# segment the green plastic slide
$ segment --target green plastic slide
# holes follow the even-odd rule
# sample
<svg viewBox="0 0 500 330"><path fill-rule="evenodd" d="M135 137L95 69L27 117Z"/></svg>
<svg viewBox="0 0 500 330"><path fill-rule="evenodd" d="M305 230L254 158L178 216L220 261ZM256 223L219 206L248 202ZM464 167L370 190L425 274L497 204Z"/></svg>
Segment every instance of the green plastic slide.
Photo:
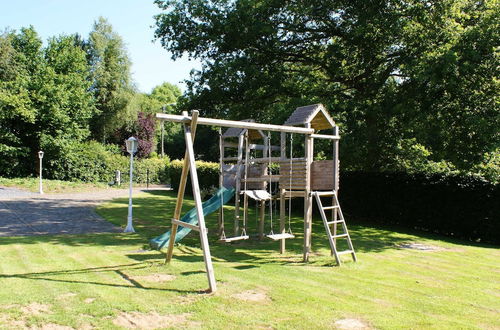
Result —
<svg viewBox="0 0 500 330"><path fill-rule="evenodd" d="M229 188L222 187L208 200L202 203L204 217L214 212L219 209L222 205L226 204L234 195L235 191L233 188L227 189ZM170 237L170 231L169 231L157 237L150 240L150 245L152 249L160 250L168 244ZM196 208L193 208L182 217L181 221L191 224L196 225L198 224L198 219L197 215ZM175 242L178 242L186 236L191 230L191 229L185 227L179 226L177 232L175 239Z"/></svg>

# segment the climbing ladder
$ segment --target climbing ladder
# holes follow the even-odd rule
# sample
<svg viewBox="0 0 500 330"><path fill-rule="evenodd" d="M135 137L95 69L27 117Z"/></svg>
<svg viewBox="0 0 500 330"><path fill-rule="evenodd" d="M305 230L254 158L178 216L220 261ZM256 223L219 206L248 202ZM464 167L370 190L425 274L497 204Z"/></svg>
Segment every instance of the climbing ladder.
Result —
<svg viewBox="0 0 500 330"><path fill-rule="evenodd" d="M355 262L357 260L356 256L341 209L336 192L332 191L322 192L316 191L312 193L316 200L328 236L332 254L336 258L337 265L341 265L340 256L344 254L350 254ZM340 238L346 238L348 247L348 249L343 251L337 251L337 244L336 240ZM322 206L321 197L330 197L331 196L334 204L330 206ZM332 210L333 214L332 220L328 220L325 211ZM337 227L340 223L342 227L342 233L337 233Z"/></svg>

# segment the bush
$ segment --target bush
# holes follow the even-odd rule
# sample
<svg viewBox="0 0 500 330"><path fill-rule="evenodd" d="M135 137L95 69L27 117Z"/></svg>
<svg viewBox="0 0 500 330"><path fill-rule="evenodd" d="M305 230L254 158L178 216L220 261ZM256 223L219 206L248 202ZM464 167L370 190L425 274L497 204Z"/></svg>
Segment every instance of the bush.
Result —
<svg viewBox="0 0 500 330"><path fill-rule="evenodd" d="M44 175L48 178L69 181L96 182L113 182L115 178L115 173L117 170L121 171L121 180L123 184L129 180L129 157L121 154L119 147L112 145L104 145L94 141L80 143L71 143L63 142L50 144L45 147L46 153L44 160L45 166ZM149 183L168 183L169 179L167 170L168 158L163 159L157 158L151 158L149 159L134 159L134 182L139 183L146 183L148 170L149 170Z"/></svg>
<svg viewBox="0 0 500 330"><path fill-rule="evenodd" d="M219 187L219 164L212 162L196 161L196 164L200 188L200 189L205 190L209 190L213 187ZM174 160L170 162L169 170L170 174L170 181L173 189L178 191L183 164L183 160ZM191 186L190 175L188 177L188 182L186 188L186 193L193 195Z"/></svg>
<svg viewBox="0 0 500 330"><path fill-rule="evenodd" d="M149 172L149 183L153 183L157 184L162 183L166 183L170 182L170 178L168 172L170 160L167 156L163 159L159 158L155 158L141 159L136 162L134 160L134 181L138 183L147 183L148 170ZM128 171L126 176L128 178Z"/></svg>
<svg viewBox="0 0 500 330"><path fill-rule="evenodd" d="M500 244L500 185L493 184L478 176L434 174L430 175L422 174L390 173L344 172L341 177L341 188L340 195L341 203L345 212L377 222L394 224L398 224L410 228L419 229L456 237Z"/></svg>

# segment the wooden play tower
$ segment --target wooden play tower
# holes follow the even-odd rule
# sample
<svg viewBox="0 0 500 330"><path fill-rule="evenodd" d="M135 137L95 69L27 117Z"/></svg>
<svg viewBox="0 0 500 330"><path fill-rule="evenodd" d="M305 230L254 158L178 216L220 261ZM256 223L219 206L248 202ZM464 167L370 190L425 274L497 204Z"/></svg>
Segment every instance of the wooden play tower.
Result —
<svg viewBox="0 0 500 330"><path fill-rule="evenodd" d="M341 264L340 254L350 254L355 262L356 256L337 197L339 182L339 130L332 118L321 103L297 108L283 125L257 124L251 120L233 121L198 117L198 111L193 111L190 117L186 111L181 115L157 114L157 119L183 123L186 142L186 150L175 212L172 221L171 237L167 253L167 263L172 259L176 231L178 226L188 227L199 232L210 289L215 292L216 284L211 259L202 203L194 157L193 142L197 124L209 125L229 128L220 136L220 187L235 189L235 197L234 230L231 237L226 236L224 225L224 216L222 206L219 215L219 241L228 243L239 240L249 239L246 225L248 217L248 198L254 199L260 206L258 236L261 240L265 237L280 241L280 252L284 253L286 239L294 238L289 225L286 229L287 216L286 205L288 200L288 221L290 221L291 198L304 198L304 223L303 260L307 263L311 249L313 199L317 202L333 255L338 265ZM180 222L181 209L187 177L190 172L198 224ZM326 139L332 142L333 159L329 160L314 161L314 139ZM279 232L272 232L272 203L279 203ZM267 202L271 213L271 231L268 235L264 233L264 223ZM300 150L304 153L299 157L292 152L293 140L298 141L303 139L304 146ZM271 132L280 132L280 146L271 144ZM337 239L346 239L348 250L337 251ZM279 172L271 170L271 163ZM318 134L329 130L331 134ZM328 204L323 206L326 197ZM253 150L254 156L249 156Z"/></svg>

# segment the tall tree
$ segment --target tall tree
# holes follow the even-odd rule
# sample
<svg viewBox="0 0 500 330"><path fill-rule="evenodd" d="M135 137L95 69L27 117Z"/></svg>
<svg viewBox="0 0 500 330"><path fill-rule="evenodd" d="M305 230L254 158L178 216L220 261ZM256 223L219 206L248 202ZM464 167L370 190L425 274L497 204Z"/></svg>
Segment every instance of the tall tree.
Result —
<svg viewBox="0 0 500 330"><path fill-rule="evenodd" d="M49 39L47 48L42 48L42 42L33 27L21 29L19 33L9 32L0 37L0 74L2 75L0 83L0 149L6 153L0 162L0 170L6 175L25 175L34 173L35 155L40 148L44 149L53 163L57 160L61 145L86 139L89 135L89 121L95 111L92 95L89 91L89 70L85 53L78 44L75 36L63 36Z"/></svg>
<svg viewBox="0 0 500 330"><path fill-rule="evenodd" d="M156 17L156 36L175 59L184 55L202 60L202 69L191 76L183 106L187 108L200 108L208 115L242 119L250 116L256 119L282 123L295 106L322 101L332 110L344 133L343 154L344 163L351 167L374 170L389 168L400 146L412 146L401 141L415 141L415 146L422 145L429 150L430 157L447 160L464 169L470 168L480 155L498 148L499 138L494 132L499 123L499 111L494 93L498 88L498 55L494 45L498 45L498 3L492 0L479 1L467 0L379 0L375 1L355 0L268 1L248 0L197 1L193 0L155 0L156 4L165 11ZM479 138L462 138L465 133Z"/></svg>
<svg viewBox="0 0 500 330"><path fill-rule="evenodd" d="M105 18L99 17L94 24L93 29L90 33L87 47L88 57L92 70L92 83L91 90L93 91L96 101L96 105L99 112L92 120L92 133L94 138L104 142L111 136L114 130L121 127L125 124L121 114L127 111L127 106L134 94L134 88L131 79L130 67L131 63L126 49L121 37L114 31L112 27Z"/></svg>

